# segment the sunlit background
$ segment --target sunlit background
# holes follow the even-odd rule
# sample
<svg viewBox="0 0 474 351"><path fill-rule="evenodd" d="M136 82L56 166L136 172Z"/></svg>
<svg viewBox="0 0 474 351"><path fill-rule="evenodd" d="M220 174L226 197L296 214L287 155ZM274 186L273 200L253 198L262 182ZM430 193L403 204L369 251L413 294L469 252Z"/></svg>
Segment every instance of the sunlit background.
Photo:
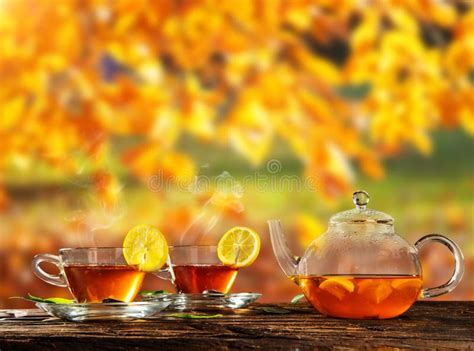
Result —
<svg viewBox="0 0 474 351"><path fill-rule="evenodd" d="M262 252L254 264L240 272L233 290L263 292L262 301L287 301L300 290L283 275L274 259L265 222L271 218L281 218L291 247L300 255L312 239L324 232L331 213L351 208L351 191L361 188L371 193L371 207L395 216L397 232L413 243L424 234L440 231L459 243L466 258L466 272L461 286L441 299L474 300L474 11L471 1L407 1L199 0L87 0L0 0L0 307L27 307L29 302L7 298L31 293L38 296L70 296L66 290L48 285L34 276L29 265L35 253L55 253L61 247L120 245L128 228L145 222L159 227L171 244L181 243L191 224L194 231L211 219L217 223L205 236L206 242L216 242L222 233L236 224L252 227L262 235ZM454 265L448 251L435 245L422 250L426 287L447 281ZM216 206L208 201L222 172L226 179L241 186L237 195ZM173 290L169 284L149 275L143 288ZM311 180L309 186L289 186L287 179ZM211 187L198 187L195 179L210 179Z"/></svg>

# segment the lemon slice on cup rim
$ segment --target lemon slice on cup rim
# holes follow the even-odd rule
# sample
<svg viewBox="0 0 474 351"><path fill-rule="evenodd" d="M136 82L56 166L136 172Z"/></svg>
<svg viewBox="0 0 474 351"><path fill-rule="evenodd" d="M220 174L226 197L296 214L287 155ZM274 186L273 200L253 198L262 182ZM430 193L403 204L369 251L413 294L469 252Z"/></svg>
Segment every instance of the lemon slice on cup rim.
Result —
<svg viewBox="0 0 474 351"><path fill-rule="evenodd" d="M244 227L234 227L225 233L218 242L217 249L217 254L220 261L225 265L226 265L238 268L249 266L255 261L258 256L260 249L260 238L258 234L250 228Z"/></svg>
<svg viewBox="0 0 474 351"><path fill-rule="evenodd" d="M149 225L138 225L131 229L126 235L123 242L123 255L128 265L137 266L140 271L147 272L153 272L159 270L166 262L168 255L168 245L164 236L156 227Z"/></svg>

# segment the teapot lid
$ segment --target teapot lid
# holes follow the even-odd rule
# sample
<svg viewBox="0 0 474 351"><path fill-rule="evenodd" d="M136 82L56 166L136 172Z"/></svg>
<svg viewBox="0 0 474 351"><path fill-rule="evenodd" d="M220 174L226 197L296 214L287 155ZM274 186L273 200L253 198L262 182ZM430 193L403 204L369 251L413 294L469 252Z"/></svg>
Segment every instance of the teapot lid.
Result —
<svg viewBox="0 0 474 351"><path fill-rule="evenodd" d="M363 224L365 223L393 225L394 219L389 215L385 213L367 208L368 203L370 198L367 192L362 190L359 190L353 193L353 201L356 207L357 208L337 213L330 218L330 224L348 223L355 224Z"/></svg>

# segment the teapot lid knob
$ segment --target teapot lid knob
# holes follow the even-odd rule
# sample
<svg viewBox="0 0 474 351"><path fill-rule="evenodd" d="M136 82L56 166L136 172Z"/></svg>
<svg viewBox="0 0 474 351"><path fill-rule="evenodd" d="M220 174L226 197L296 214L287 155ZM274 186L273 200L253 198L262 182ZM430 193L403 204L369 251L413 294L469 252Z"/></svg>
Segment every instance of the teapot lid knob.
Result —
<svg viewBox="0 0 474 351"><path fill-rule="evenodd" d="M369 195L366 191L362 190L359 190L353 193L353 202L356 206L357 209L362 210L366 209L367 204L368 204L370 199Z"/></svg>
<svg viewBox="0 0 474 351"><path fill-rule="evenodd" d="M361 225L370 223L373 224L379 224L393 226L394 219L389 215L379 211L371 209L366 209L369 202L369 194L363 190L358 190L353 193L352 198L356 208L337 213L330 218L330 224L348 223L357 225L358 227L353 229L357 231L363 230ZM373 229L371 226L369 229Z"/></svg>

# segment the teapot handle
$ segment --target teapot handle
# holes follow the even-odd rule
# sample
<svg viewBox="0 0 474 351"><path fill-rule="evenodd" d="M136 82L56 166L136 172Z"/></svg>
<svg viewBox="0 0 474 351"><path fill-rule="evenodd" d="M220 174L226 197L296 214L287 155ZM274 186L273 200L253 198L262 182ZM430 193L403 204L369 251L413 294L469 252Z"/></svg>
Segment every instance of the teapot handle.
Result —
<svg viewBox="0 0 474 351"><path fill-rule="evenodd" d="M434 297L448 293L452 291L460 282L464 272L464 260L463 255L459 247L453 241L442 235L436 234L429 234L419 239L415 244L416 249L419 250L426 244L431 241L443 244L450 250L454 257L455 261L455 265L453 273L450 279L445 283L441 285L436 287L428 288L423 289L421 294L422 298L429 298Z"/></svg>

